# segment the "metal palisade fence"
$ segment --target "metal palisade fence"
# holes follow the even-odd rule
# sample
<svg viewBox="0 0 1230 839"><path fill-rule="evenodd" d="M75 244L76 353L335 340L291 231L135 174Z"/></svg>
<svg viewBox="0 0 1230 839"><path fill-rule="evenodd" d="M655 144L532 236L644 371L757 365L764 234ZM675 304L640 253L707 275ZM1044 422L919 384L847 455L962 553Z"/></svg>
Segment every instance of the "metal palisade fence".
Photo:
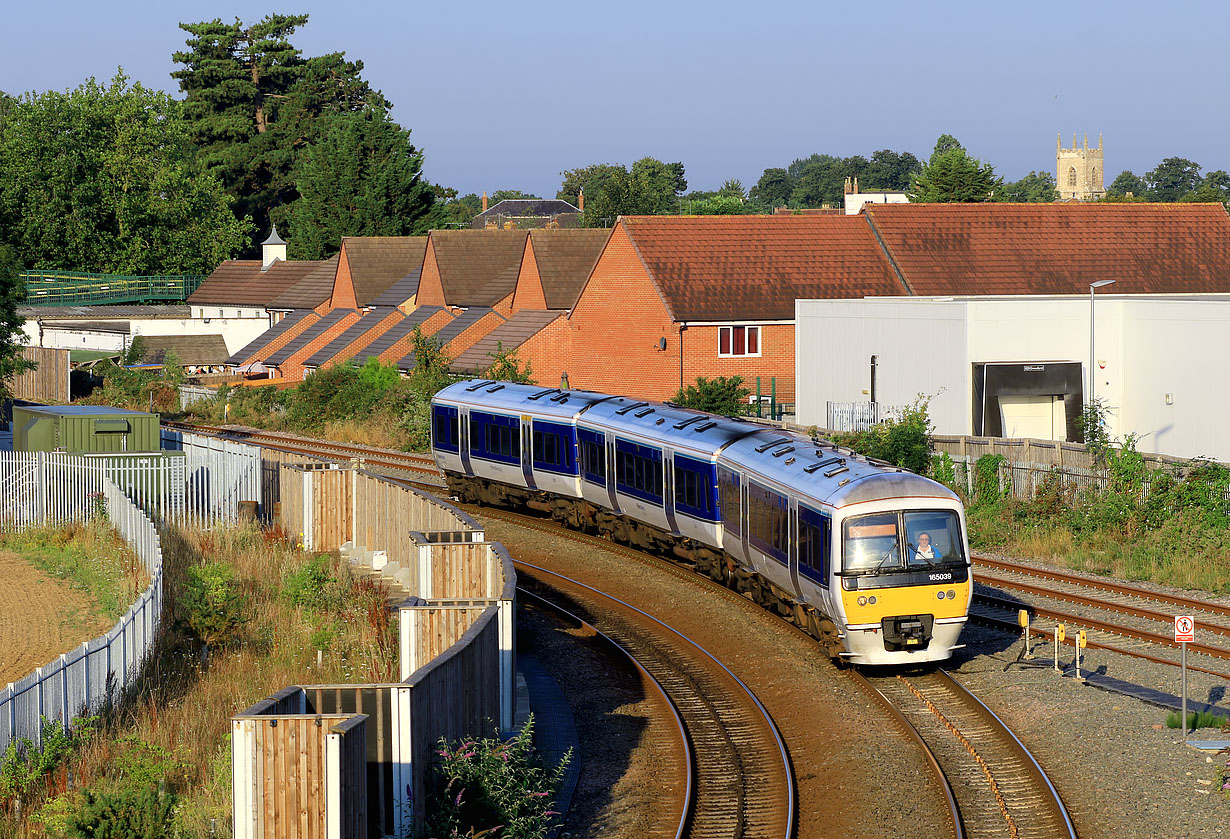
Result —
<svg viewBox="0 0 1230 839"><path fill-rule="evenodd" d="M179 440L184 453L155 453L101 456L0 452L0 528L17 529L87 520L104 514L138 557L149 576L149 585L108 633L84 643L0 690L0 756L22 739L41 746L43 719L67 729L79 715L95 713L135 678L152 647L160 623L163 601L163 561L160 538L154 522L201 525L232 521L238 517L239 502L260 499L260 450L240 444L197 443L203 439L187 434L188 440Z"/></svg>
<svg viewBox="0 0 1230 839"><path fill-rule="evenodd" d="M886 420L898 417L906 406L874 402L841 402L827 401L826 406L826 428L831 431L846 432L866 431L874 425Z"/></svg>

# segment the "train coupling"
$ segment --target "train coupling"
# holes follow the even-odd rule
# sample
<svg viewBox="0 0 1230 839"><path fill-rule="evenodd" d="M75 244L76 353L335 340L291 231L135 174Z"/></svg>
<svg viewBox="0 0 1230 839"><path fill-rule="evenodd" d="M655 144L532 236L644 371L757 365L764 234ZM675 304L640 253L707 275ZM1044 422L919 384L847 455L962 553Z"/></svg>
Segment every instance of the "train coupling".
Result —
<svg viewBox="0 0 1230 839"><path fill-rule="evenodd" d="M923 615L895 616L882 618L881 624L884 646L887 651L906 650L926 650L933 635L934 615Z"/></svg>

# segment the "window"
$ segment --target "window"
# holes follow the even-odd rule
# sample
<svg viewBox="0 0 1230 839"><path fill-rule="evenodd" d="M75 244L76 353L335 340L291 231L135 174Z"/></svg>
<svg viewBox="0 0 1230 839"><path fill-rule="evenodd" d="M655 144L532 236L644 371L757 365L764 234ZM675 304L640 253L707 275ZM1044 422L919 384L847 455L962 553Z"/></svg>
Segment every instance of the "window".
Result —
<svg viewBox="0 0 1230 839"><path fill-rule="evenodd" d="M903 514L892 512L871 514L847 519L844 525L843 570L853 572L880 572L925 571L938 565L965 567L965 559L958 515L954 511L911 511ZM954 575L953 582L961 581Z"/></svg>
<svg viewBox="0 0 1230 839"><path fill-rule="evenodd" d="M458 410L454 407L435 405L433 409L433 422L432 426L433 438L433 445L437 450L459 453L459 437Z"/></svg>
<svg viewBox="0 0 1230 839"><path fill-rule="evenodd" d="M825 515L800 504L798 510L798 567L800 575L813 580L825 587L829 586L828 579L830 568L831 544L831 518Z"/></svg>
<svg viewBox="0 0 1230 839"><path fill-rule="evenodd" d="M532 442L533 458L533 465L537 469L571 475L576 475L573 435L573 429L571 425L535 420L533 424Z"/></svg>
<svg viewBox="0 0 1230 839"><path fill-rule="evenodd" d="M470 415L470 448L472 457L518 465L521 461L519 440L520 426L518 418L482 412L472 411Z"/></svg>
<svg viewBox="0 0 1230 839"><path fill-rule="evenodd" d="M719 357L760 356L760 326L725 326L719 328Z"/></svg>
<svg viewBox="0 0 1230 839"><path fill-rule="evenodd" d="M644 446L617 438L616 445L616 486L619 491L660 505L663 499L663 481L662 454L660 450L649 446Z"/></svg>
<svg viewBox="0 0 1230 839"><path fill-rule="evenodd" d="M750 481L748 485L749 541L764 553L784 563L788 557L788 513L786 497Z"/></svg>
<svg viewBox="0 0 1230 839"><path fill-rule="evenodd" d="M1075 167L1070 167L1068 175L1068 184L1071 188L1077 186L1077 172Z"/></svg>
<svg viewBox="0 0 1230 839"><path fill-rule="evenodd" d="M716 521L714 498L714 469L710 463L678 455L674 456L675 493L675 506L679 511L695 517L711 521Z"/></svg>
<svg viewBox="0 0 1230 839"><path fill-rule="evenodd" d="M599 432L578 428L577 431L581 470L584 479L589 482L606 485L605 435Z"/></svg>

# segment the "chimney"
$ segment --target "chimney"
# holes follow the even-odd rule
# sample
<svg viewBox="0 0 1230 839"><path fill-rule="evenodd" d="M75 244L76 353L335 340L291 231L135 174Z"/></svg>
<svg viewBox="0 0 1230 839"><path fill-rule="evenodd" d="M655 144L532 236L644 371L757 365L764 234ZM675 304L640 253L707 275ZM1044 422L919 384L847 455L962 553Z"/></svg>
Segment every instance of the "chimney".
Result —
<svg viewBox="0 0 1230 839"><path fill-rule="evenodd" d="M844 183L844 194L847 195L851 194L854 191L852 186L852 182L851 177L847 176Z"/></svg>
<svg viewBox="0 0 1230 839"><path fill-rule="evenodd" d="M276 229L276 223L271 228L271 235L262 244L262 272L266 271L277 261L286 261L287 255L287 243L278 236Z"/></svg>
<svg viewBox="0 0 1230 839"><path fill-rule="evenodd" d="M857 176L853 178L853 193L858 194L860 190L859 189L858 179Z"/></svg>
<svg viewBox="0 0 1230 839"><path fill-rule="evenodd" d="M482 208L481 212L485 213L488 209L488 197L485 191L482 195Z"/></svg>
<svg viewBox="0 0 1230 839"><path fill-rule="evenodd" d="M584 197L583 187L579 189L578 198L578 208L581 213L584 213L584 208L585 204Z"/></svg>

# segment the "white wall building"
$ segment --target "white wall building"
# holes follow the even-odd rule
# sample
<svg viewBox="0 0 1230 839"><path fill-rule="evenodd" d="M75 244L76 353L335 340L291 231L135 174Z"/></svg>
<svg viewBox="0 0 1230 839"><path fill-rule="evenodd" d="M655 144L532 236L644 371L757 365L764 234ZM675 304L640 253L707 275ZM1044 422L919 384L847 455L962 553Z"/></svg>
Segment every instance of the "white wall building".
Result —
<svg viewBox="0 0 1230 839"><path fill-rule="evenodd" d="M1090 300L1087 295L947 298L887 298L852 300L799 300L796 304L797 422L825 426L827 402L865 402L871 399L872 356L875 360L877 402L907 404L923 393L931 398L929 411L937 433L1078 440L1074 421L1088 397L1090 356ZM1223 361L1230 327L1230 295L1113 295L1101 290L1095 304L1094 396L1107 404L1110 436L1139 435L1139 449L1179 456L1230 460L1230 424L1221 420L1230 408L1230 376Z"/></svg>

